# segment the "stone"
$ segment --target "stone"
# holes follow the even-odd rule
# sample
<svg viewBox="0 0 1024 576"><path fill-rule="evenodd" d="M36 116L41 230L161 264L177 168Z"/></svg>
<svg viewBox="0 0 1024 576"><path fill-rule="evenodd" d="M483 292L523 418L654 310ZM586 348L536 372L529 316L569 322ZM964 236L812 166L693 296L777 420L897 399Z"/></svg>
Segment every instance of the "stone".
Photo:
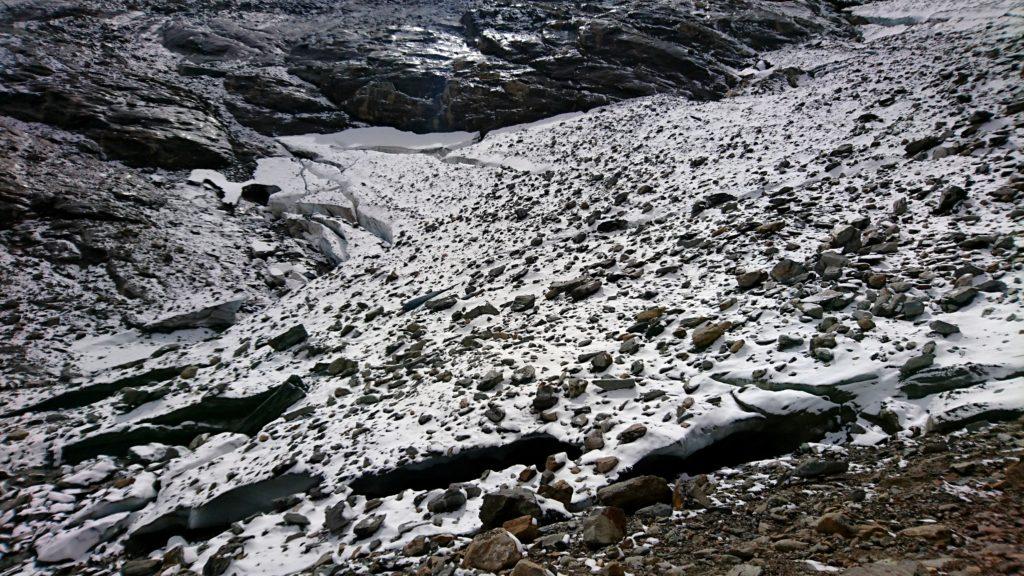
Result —
<svg viewBox="0 0 1024 576"><path fill-rule="evenodd" d="M352 531L357 539L364 539L376 533L380 528L385 520L385 516L380 514L372 515L364 518L354 525Z"/></svg>
<svg viewBox="0 0 1024 576"><path fill-rule="evenodd" d="M304 527L310 525L310 520L305 515L294 512L286 512L283 517L285 524L293 526Z"/></svg>
<svg viewBox="0 0 1024 576"><path fill-rule="evenodd" d="M532 542L539 535L539 531L536 520L533 516L525 515L517 518L506 521L502 524L502 528L512 534L515 538L521 542L526 543Z"/></svg>
<svg viewBox="0 0 1024 576"><path fill-rule="evenodd" d="M503 373L499 370L489 370L477 384L477 389L484 392L491 391L501 383L504 379Z"/></svg>
<svg viewBox="0 0 1024 576"><path fill-rule="evenodd" d="M535 494L526 488L518 487L503 489L484 495L479 514L479 518L484 529L494 528L500 526L506 521L525 516L541 519L543 515L542 509L537 502Z"/></svg>
<svg viewBox="0 0 1024 576"><path fill-rule="evenodd" d="M619 458L612 456L608 456L604 457L600 457L593 461L594 471L600 474L605 474L617 467L619 463Z"/></svg>
<svg viewBox="0 0 1024 576"><path fill-rule="evenodd" d="M602 391L607 392L618 390L634 388L636 384L636 380L631 378L600 378L592 381L591 383L601 389Z"/></svg>
<svg viewBox="0 0 1024 576"><path fill-rule="evenodd" d="M607 506L594 511L581 521L583 543L593 549L616 544L624 538L627 522L625 513L622 509L611 506Z"/></svg>
<svg viewBox="0 0 1024 576"><path fill-rule="evenodd" d="M771 279L784 284L793 284L799 281L806 276L808 271L803 264L787 258L783 258L774 266L770 272Z"/></svg>
<svg viewBox="0 0 1024 576"><path fill-rule="evenodd" d="M929 323L929 328L933 331L944 337L961 332L958 326L941 320L934 320Z"/></svg>
<svg viewBox="0 0 1024 576"><path fill-rule="evenodd" d="M731 322L712 323L708 322L694 329L691 335L693 346L696 350L701 350L705 349L711 345L727 331L731 326Z"/></svg>
<svg viewBox="0 0 1024 576"><path fill-rule="evenodd" d="M474 568L490 572L499 572L515 566L522 557L519 542L507 531L501 528L496 528L475 536L464 553L463 566L467 568Z"/></svg>
<svg viewBox="0 0 1024 576"><path fill-rule="evenodd" d="M803 478L813 478L834 475L844 473L849 470L849 462L815 458L802 462L794 471L794 475Z"/></svg>
<svg viewBox="0 0 1024 576"><path fill-rule="evenodd" d="M563 479L559 479L551 483L541 485L538 489L538 494L546 498L553 499L567 506L571 501L574 489L568 482Z"/></svg>
<svg viewBox="0 0 1024 576"><path fill-rule="evenodd" d="M146 332L169 332L182 329L209 328L216 330L223 330L233 325L236 320L236 314L247 301L249 296L245 295L213 304L194 311L169 316L143 325L141 329Z"/></svg>
<svg viewBox="0 0 1024 576"><path fill-rule="evenodd" d="M272 338L267 342L270 347L276 351L282 351L292 347L304 341L308 338L307 332L302 324L297 324L286 331Z"/></svg>
<svg viewBox="0 0 1024 576"><path fill-rule="evenodd" d="M919 562L911 560L902 560L900 561L882 561L855 567L848 568L839 574L841 576L919 576L927 573L924 568Z"/></svg>
<svg viewBox="0 0 1024 576"><path fill-rule="evenodd" d="M518 561L511 572L510 576L553 576L552 572L544 568L543 566L525 558Z"/></svg>
<svg viewBox="0 0 1024 576"><path fill-rule="evenodd" d="M823 515L819 518L815 525L815 529L820 533L828 535L839 535L848 538L854 535L855 531L849 519L841 513L837 512L831 512Z"/></svg>
<svg viewBox="0 0 1024 576"><path fill-rule="evenodd" d="M533 382L536 378L536 369L530 365L525 365L518 368L512 373L510 380L513 384L525 384Z"/></svg>
<svg viewBox="0 0 1024 576"><path fill-rule="evenodd" d="M665 481L658 476L642 476L611 484L598 490L597 499L602 505L615 507L631 512L643 507L659 503L672 503L672 492Z"/></svg>
<svg viewBox="0 0 1024 576"><path fill-rule="evenodd" d="M159 572L162 565L162 559L156 559L146 558L144 559L138 559L130 560L121 566L121 576L152 576Z"/></svg>
<svg viewBox="0 0 1024 576"><path fill-rule="evenodd" d="M499 313L498 309L489 303L478 305L470 309L463 314L463 319L470 322L482 316L487 316L496 315Z"/></svg>
<svg viewBox="0 0 1024 576"><path fill-rule="evenodd" d="M952 532L950 528L944 524L938 523L932 523L908 528L901 530L898 534L905 537L926 540L940 544L944 544L949 543L952 537Z"/></svg>
<svg viewBox="0 0 1024 576"><path fill-rule="evenodd" d="M617 438L620 444L632 443L646 435L648 429L642 424L637 423L632 425L631 425L617 435Z"/></svg>
<svg viewBox="0 0 1024 576"><path fill-rule="evenodd" d="M967 190L954 185L944 189L932 214L939 215L944 215L949 214L955 210L968 196Z"/></svg>
<svg viewBox="0 0 1024 576"><path fill-rule="evenodd" d="M341 531L352 521L344 515L348 507L344 499L340 501L326 509L324 527L330 532L336 533Z"/></svg>
<svg viewBox="0 0 1024 576"><path fill-rule="evenodd" d="M768 275L762 270L756 270L735 275L738 287L743 290L748 290L760 285L764 282Z"/></svg>
<svg viewBox="0 0 1024 576"><path fill-rule="evenodd" d="M428 504L427 507L430 512L435 514L450 513L461 509L465 504L467 500L467 496L462 489L451 487L446 490L440 495L431 500Z"/></svg>
<svg viewBox="0 0 1024 576"><path fill-rule="evenodd" d="M548 383L541 383L538 387L532 403L534 410L538 412L542 412L555 406L558 402L558 394L556 389Z"/></svg>
<svg viewBox="0 0 1024 576"><path fill-rule="evenodd" d="M523 312L531 309L535 306L536 296L531 294L521 295L515 297L510 308L512 312Z"/></svg>
<svg viewBox="0 0 1024 576"><path fill-rule="evenodd" d="M731 568L726 574L726 576L762 576L764 570L759 566L748 564L741 564Z"/></svg>

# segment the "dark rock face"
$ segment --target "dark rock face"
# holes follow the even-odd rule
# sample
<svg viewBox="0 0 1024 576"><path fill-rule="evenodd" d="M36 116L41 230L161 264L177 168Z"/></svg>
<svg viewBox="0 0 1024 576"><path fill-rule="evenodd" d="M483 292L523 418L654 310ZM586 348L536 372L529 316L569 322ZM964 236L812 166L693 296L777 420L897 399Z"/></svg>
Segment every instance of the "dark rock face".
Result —
<svg viewBox="0 0 1024 576"><path fill-rule="evenodd" d="M171 168L220 167L248 157L269 143L260 137L345 129L352 120L416 131L483 130L589 108L632 97L674 92L696 99L717 99L739 83L733 71L751 65L759 52L825 32L847 34L849 26L830 5L811 1L791 12L752 0L717 0L711 3L529 3L458 0L404 2L387 10L361 0L286 2L280 0L258 3L82 2L69 7L59 3L24 2L13 8L0 8L0 15L23 24L0 35L0 113L77 132L94 140L106 156L132 165Z"/></svg>

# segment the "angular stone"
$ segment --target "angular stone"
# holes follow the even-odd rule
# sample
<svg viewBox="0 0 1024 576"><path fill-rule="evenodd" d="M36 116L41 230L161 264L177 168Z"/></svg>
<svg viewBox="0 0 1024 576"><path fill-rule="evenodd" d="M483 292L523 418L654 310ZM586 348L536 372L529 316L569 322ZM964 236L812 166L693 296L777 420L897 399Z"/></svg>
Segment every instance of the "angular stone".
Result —
<svg viewBox="0 0 1024 576"><path fill-rule="evenodd" d="M672 492L663 478L655 476L640 476L627 480L611 484L600 489L597 493L598 502L606 506L613 506L631 512L643 507L659 503L672 503Z"/></svg>

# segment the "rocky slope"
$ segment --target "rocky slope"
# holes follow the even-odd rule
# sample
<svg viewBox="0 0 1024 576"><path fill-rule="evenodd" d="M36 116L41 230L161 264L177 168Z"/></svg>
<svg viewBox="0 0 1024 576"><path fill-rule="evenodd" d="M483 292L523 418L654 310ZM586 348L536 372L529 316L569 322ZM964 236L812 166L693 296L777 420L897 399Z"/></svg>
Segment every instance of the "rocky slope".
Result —
<svg viewBox="0 0 1024 576"><path fill-rule="evenodd" d="M81 324L82 344L60 354L80 360L57 381L8 360L14 386L1 398L7 573L258 574L385 572L452 574L458 570L618 574L1011 573L1021 569L1019 507L1021 434L1017 420L1024 412L1024 360L1021 331L1022 47L1020 2L927 4L891 0L850 8L856 39L829 9L804 4L720 5L734 22L720 45L736 57L703 48L700 93L677 59L659 71L647 92L628 93L622 78L602 84L605 99L668 92L478 135L416 135L378 128L261 140L254 171L215 172L194 153L188 180L97 160L98 133L8 109L11 211L21 221L3 231L11 286L5 325L39 333L8 344L42 357L75 333L35 312L53 302L78 301L92 319L117 312L135 329L89 343L101 327L113 332L119 320ZM559 4L451 8L480 53L550 82L566 40L554 33ZM652 44L680 56L655 38L658 12L573 4L573 46L615 46L586 53L586 62L606 69L610 58L649 58ZM132 298L117 261L80 248L96 226L102 239L167 250L132 250L132 269L153 268L140 289L171 296L167 311L101 298L108 283ZM208 54L175 60L178 70L260 61L249 44L185 34ZM484 128L536 117L529 106L483 124L417 123L440 112L425 108L406 125L356 113L327 92L317 96L362 120L405 127ZM56 177L77 193L30 201ZM164 18L149 6L104 25ZM679 5L672 38L684 39L691 7ZM317 66L350 63L324 47ZM459 78L454 58L426 58ZM272 18L292 25L316 6ZM597 19L643 33L602 32ZM214 27L212 15L189 13L186 21ZM558 57L537 50L533 26ZM75 275L59 264L62 250L79 266ZM542 109L548 113L592 106L596 101ZM446 12L408 9L435 23Z"/></svg>

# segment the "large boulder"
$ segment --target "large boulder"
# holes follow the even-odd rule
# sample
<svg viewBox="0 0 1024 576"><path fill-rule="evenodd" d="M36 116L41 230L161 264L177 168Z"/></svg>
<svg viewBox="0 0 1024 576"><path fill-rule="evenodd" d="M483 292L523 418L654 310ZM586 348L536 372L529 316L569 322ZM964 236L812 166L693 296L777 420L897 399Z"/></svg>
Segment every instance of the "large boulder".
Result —
<svg viewBox="0 0 1024 576"><path fill-rule="evenodd" d="M643 507L658 503L670 503L672 499L672 493L665 480L657 476L640 476L627 480L611 484L600 489L597 494L597 498L603 505L616 507L631 512Z"/></svg>
<svg viewBox="0 0 1024 576"><path fill-rule="evenodd" d="M466 550L462 566L496 573L515 566L522 557L522 553L519 542L507 531L501 528L497 528L480 534L475 537Z"/></svg>

